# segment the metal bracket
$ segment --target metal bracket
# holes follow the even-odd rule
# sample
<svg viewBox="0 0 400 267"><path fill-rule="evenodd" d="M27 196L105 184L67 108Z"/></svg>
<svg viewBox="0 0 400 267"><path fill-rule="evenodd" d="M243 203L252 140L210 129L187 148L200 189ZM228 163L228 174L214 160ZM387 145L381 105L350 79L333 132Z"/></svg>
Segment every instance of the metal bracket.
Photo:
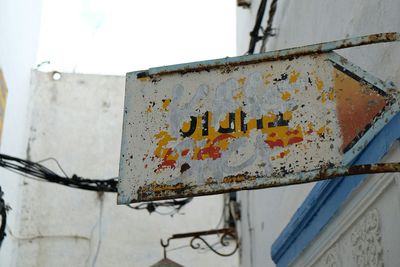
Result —
<svg viewBox="0 0 400 267"><path fill-rule="evenodd" d="M202 249L200 241L207 247L212 251L218 255L225 257L233 255L239 248L239 242L236 230L235 228L222 228L224 229L219 229L204 231L175 234L171 237L167 239L166 244L161 238L160 242L163 249L164 255L164 259L167 259L166 252L167 254L166 248L169 246L170 240L174 239L191 238L190 243L190 247L193 249ZM203 238L203 236L207 236L210 235L221 235L219 243L224 247L229 247L230 241L234 241L235 245L234 250L228 253L223 253L218 251Z"/></svg>

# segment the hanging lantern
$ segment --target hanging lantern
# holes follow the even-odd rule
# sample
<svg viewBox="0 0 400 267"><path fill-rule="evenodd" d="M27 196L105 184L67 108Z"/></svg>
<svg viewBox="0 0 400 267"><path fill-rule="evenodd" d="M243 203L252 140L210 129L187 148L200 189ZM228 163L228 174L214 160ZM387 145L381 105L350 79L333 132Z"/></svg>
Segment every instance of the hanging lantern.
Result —
<svg viewBox="0 0 400 267"><path fill-rule="evenodd" d="M181 265L167 258L165 258L161 260L153 265L149 266L152 267L183 267L183 265Z"/></svg>

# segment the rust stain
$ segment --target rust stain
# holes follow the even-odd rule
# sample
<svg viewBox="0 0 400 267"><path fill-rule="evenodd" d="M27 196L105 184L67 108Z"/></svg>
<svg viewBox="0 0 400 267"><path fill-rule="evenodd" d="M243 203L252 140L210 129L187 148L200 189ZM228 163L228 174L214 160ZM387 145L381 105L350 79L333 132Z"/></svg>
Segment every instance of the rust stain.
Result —
<svg viewBox="0 0 400 267"><path fill-rule="evenodd" d="M224 183L230 183L228 184L236 183L240 183L246 180L254 180L257 178L253 176L239 175L235 175L237 176L232 176L224 177L223 182Z"/></svg>
<svg viewBox="0 0 400 267"><path fill-rule="evenodd" d="M217 181L211 177L210 177L206 180L206 184L209 185L213 184L217 184Z"/></svg>
<svg viewBox="0 0 400 267"><path fill-rule="evenodd" d="M233 186L227 189L213 190L209 189L202 189L194 190L194 188L190 186L185 186L180 183L176 185L169 185L153 183L149 186L147 186L138 190L138 199L131 201L134 202L138 202L145 198L148 194L150 188L158 188L152 194L151 200L159 200L168 199L172 196L175 198L184 197L189 194L192 196L198 196L222 193L231 192L246 189L258 189L278 187L290 185L308 183L335 178L341 176L348 176L364 174L385 173L389 173L400 172L400 163L396 162L397 163L383 163L373 164L357 165L342 167L331 167L327 166L314 171L310 175L302 174L305 175L294 179L281 180L282 177L274 177L262 183L238 187ZM258 178L254 176L238 175L236 176L224 177L224 183L240 183L246 180L249 181L253 181Z"/></svg>
<svg viewBox="0 0 400 267"><path fill-rule="evenodd" d="M171 191L175 191L180 190L185 188L185 185L182 183L174 184L176 185L159 184L155 182L149 185L149 188L143 188L141 192L152 191L156 193L158 192Z"/></svg>
<svg viewBox="0 0 400 267"><path fill-rule="evenodd" d="M199 73L204 71L208 72L212 69L221 69L223 73L228 73L239 66L243 66L253 64L270 61L292 59L307 55L314 54L316 55L334 50L376 43L398 41L399 39L398 33L394 32L384 33L376 34L360 37L357 39L354 38L341 40L332 42L323 43L316 45L311 45L307 46L275 51L271 53L266 53L267 56L245 61L240 61L224 62L217 60L213 63L206 63L198 62L193 66L189 66L176 69L167 69L157 72L158 76L169 74L178 73L182 75L193 72ZM151 77L156 75L150 75L147 71L137 73L137 77L141 80L147 77ZM331 46L327 44L335 44Z"/></svg>
<svg viewBox="0 0 400 267"><path fill-rule="evenodd" d="M358 135L360 135L373 120L384 108L387 103L387 99L369 86L354 79L342 72L334 68L334 88L336 97L337 115L339 125L341 129L343 142L341 146L341 150L344 151Z"/></svg>

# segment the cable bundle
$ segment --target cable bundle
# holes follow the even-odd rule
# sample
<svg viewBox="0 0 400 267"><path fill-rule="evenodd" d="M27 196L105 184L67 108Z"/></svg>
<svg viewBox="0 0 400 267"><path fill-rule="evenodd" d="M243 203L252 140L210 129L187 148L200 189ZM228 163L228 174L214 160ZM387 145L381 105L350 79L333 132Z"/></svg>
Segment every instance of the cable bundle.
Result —
<svg viewBox="0 0 400 267"><path fill-rule="evenodd" d="M1 218L0 233L0 248L6 235L5 231L6 227L6 221L7 217L6 210L7 212L7 207L5 204L3 197L3 193L0 186L0 214Z"/></svg>
<svg viewBox="0 0 400 267"><path fill-rule="evenodd" d="M150 213L155 212L162 215L171 215L171 216L179 212L183 206L184 206L190 202L191 202L193 198L187 198L183 199L174 199L169 201L157 202L142 203L135 206L129 205L127 206L133 209L140 210L145 210L145 209ZM159 207L167 207L172 208L172 211L165 213L164 213L157 211L158 206Z"/></svg>
<svg viewBox="0 0 400 267"><path fill-rule="evenodd" d="M37 162L22 159L3 154L0 154L0 166L21 175L32 179L54 183L70 187L98 192L107 192L116 193L118 180L117 178L103 179L105 180L97 179L89 179L80 177L76 175L69 177L55 158L50 158ZM155 212L164 215L173 215L177 213L187 204L193 199L191 198L187 198L183 199L176 199L165 201L142 203L135 206L131 205L127 205L131 208L137 210L146 210L150 213ZM55 161L62 172L65 176L61 176L39 163L47 160L51 160ZM162 213L156 210L160 207L172 208L172 210L166 213ZM5 209L2 218L6 218ZM1 207L1 203L2 199L0 199L0 209ZM0 245L1 243L1 232L0 234Z"/></svg>
<svg viewBox="0 0 400 267"><path fill-rule="evenodd" d="M44 180L52 183L56 183L74 188L82 189L100 192L117 192L117 185L118 181L117 178L105 179L106 180L94 179L88 179L80 177L76 175L69 177L63 172L65 176L61 176L44 166L38 163L33 162L26 160L21 159L3 154L0 154L0 167L3 167L9 170L29 178ZM63 169L60 167L61 171Z"/></svg>

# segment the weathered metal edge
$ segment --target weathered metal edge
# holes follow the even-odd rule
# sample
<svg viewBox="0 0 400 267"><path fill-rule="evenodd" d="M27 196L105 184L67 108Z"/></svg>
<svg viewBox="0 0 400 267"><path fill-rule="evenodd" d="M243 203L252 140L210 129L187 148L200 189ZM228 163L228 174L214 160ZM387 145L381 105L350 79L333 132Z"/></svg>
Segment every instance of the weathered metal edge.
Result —
<svg viewBox="0 0 400 267"><path fill-rule="evenodd" d="M255 64L253 63L268 61L272 61L280 59L289 59L300 56L312 54L316 54L329 52L338 49L348 48L357 46L387 42L400 41L400 33L396 32L391 32L387 33L382 33L344 39L336 41L327 42L305 46L274 51L264 53L234 57L229 57L211 60L165 66L153 68L146 70L127 73L127 75L135 75L139 78L158 76L175 73L185 74L191 72L210 71L208 70L223 67L236 67L242 65Z"/></svg>
<svg viewBox="0 0 400 267"><path fill-rule="evenodd" d="M384 82L380 79L369 73L340 55L334 52L331 52L327 54L328 59L334 63L336 65L338 65L342 67L350 73L354 74L359 77L360 77L360 80L363 80L367 82L386 93L387 89L387 83Z"/></svg>
<svg viewBox="0 0 400 267"><path fill-rule="evenodd" d="M123 165L122 160L120 157L119 164L118 180L117 189L117 204L127 204L127 198L121 190L121 186L120 185L122 181L122 179L121 174L123 170ZM126 119L128 111L127 108L128 98L129 94L127 94L128 88L126 85L128 84L130 78L127 74L125 81L125 92L124 101L123 114L122 129L122 133L126 131L127 123L127 119ZM123 154L123 150L127 143L126 137L123 134L121 140L120 155L122 155Z"/></svg>
<svg viewBox="0 0 400 267"><path fill-rule="evenodd" d="M329 167L312 170L305 172L291 173L284 176L274 177L275 176L261 177L246 176L243 181L239 182L228 189L215 190L212 184L207 184L200 186L196 186L197 191L193 192L193 186L187 184L181 191L179 195L174 192L173 196L169 195L161 194L158 196L151 194L151 201L164 200L167 199L184 197L190 190L191 196L200 196L217 194L242 190L252 190L276 187L314 182L331 179L342 176L350 176L362 174L382 173L391 172L400 172L400 163L379 163L377 164L356 165L350 166ZM140 197L140 193L138 199L129 198L130 203L143 202L150 201L149 199ZM129 204L129 202L122 202L119 204Z"/></svg>
<svg viewBox="0 0 400 267"><path fill-rule="evenodd" d="M399 113L400 109L399 103L400 95L398 91L393 93L394 103L386 108L381 115L377 118L375 120L371 125L371 126L351 149L346 152L343 156L342 164L347 165L353 161L370 142L385 126L395 115Z"/></svg>
<svg viewBox="0 0 400 267"><path fill-rule="evenodd" d="M384 93L387 94L389 98L392 98L392 104L386 107L382 112L371 124L370 128L365 132L363 134L357 142L353 145L351 149L344 153L343 159L342 161L343 165L347 165L353 161L361 152L364 148L383 128L400 110L399 104L400 96L400 92L394 88L388 87L386 83L362 69L345 58L334 52L330 52L327 56L329 60L338 65L357 76L362 80L366 81L380 90Z"/></svg>

